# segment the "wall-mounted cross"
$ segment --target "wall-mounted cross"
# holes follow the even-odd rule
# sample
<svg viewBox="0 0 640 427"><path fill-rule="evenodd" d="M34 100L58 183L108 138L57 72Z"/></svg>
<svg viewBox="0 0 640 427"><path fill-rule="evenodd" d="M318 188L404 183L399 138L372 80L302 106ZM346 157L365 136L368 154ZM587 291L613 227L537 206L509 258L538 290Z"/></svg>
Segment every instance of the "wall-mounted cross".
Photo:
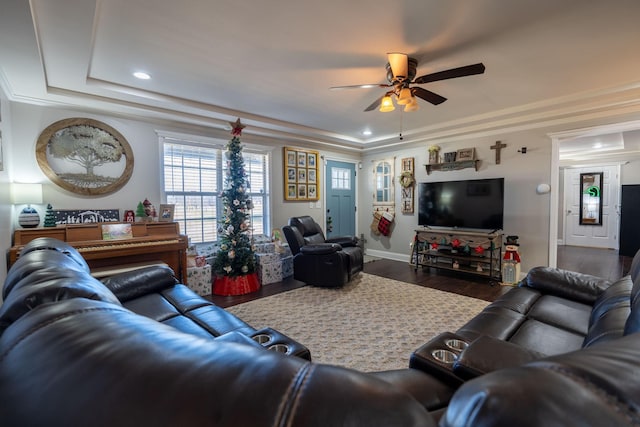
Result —
<svg viewBox="0 0 640 427"><path fill-rule="evenodd" d="M493 145L489 147L496 150L495 155L495 162L496 164L500 164L501 157L500 156L501 149L506 147L507 145L500 142L502 141L495 141L497 142Z"/></svg>

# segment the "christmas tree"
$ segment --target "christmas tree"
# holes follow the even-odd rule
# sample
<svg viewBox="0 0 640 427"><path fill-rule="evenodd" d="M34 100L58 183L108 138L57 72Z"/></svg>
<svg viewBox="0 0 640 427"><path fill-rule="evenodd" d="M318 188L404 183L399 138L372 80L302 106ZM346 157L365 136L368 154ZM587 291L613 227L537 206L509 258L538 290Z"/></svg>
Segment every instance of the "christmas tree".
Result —
<svg viewBox="0 0 640 427"><path fill-rule="evenodd" d="M227 145L227 150L225 154L227 159L227 167L224 185L224 189L221 194L224 210L224 214L218 228L220 248L215 257L214 268L216 275L237 277L255 272L255 259L251 244L250 231L250 210L252 206L252 202L248 192L248 182L245 169L241 143L239 137L244 127L238 119L233 125L232 138Z"/></svg>

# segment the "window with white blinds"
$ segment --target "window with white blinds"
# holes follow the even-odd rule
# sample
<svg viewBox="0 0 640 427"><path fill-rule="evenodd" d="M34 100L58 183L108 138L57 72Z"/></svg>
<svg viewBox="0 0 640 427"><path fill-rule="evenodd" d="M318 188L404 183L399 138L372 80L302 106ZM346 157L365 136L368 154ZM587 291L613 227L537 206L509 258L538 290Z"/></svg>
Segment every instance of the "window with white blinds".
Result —
<svg viewBox="0 0 640 427"><path fill-rule="evenodd" d="M224 160L224 152L223 148L195 144L184 141L162 139L162 148L164 183L164 192L167 204L175 204L174 220L180 223L181 231L189 236L191 243L212 242L217 240L218 223L222 217L223 207L219 196L223 188L225 171L227 164ZM254 234L270 234L269 208L268 204L269 198L268 184L269 180L269 158L267 153L253 152L243 148L243 157L245 161L245 170L249 183L249 190L254 206L251 212L251 227Z"/></svg>

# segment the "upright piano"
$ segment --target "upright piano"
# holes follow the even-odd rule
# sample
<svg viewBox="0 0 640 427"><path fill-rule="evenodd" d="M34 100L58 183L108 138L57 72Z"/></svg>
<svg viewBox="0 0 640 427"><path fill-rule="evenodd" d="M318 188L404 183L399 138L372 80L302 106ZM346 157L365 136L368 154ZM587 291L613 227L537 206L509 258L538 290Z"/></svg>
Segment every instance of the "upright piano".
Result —
<svg viewBox="0 0 640 427"><path fill-rule="evenodd" d="M25 229L19 229L14 232L14 242L9 253L9 267L19 258L22 247L32 240L41 237L51 237L66 242L76 248L87 262L92 271L125 266L151 264L161 262L170 266L175 273L177 279L186 284L186 273L188 240L186 236L180 234L178 222L140 222L131 224L132 237L119 240L103 240L102 224L113 224L108 223L70 224L52 227Z"/></svg>

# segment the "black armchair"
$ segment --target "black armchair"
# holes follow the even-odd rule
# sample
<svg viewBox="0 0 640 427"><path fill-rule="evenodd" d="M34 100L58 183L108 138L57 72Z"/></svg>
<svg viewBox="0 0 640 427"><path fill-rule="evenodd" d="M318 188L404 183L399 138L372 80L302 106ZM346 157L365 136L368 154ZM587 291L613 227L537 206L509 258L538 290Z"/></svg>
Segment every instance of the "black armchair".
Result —
<svg viewBox="0 0 640 427"><path fill-rule="evenodd" d="M283 231L294 257L294 278L311 285L327 287L339 287L350 281L352 277L363 269L363 250L358 244L358 239L354 236L345 236L326 239L321 227L309 216L303 216L290 218L287 226L283 227Z"/></svg>

